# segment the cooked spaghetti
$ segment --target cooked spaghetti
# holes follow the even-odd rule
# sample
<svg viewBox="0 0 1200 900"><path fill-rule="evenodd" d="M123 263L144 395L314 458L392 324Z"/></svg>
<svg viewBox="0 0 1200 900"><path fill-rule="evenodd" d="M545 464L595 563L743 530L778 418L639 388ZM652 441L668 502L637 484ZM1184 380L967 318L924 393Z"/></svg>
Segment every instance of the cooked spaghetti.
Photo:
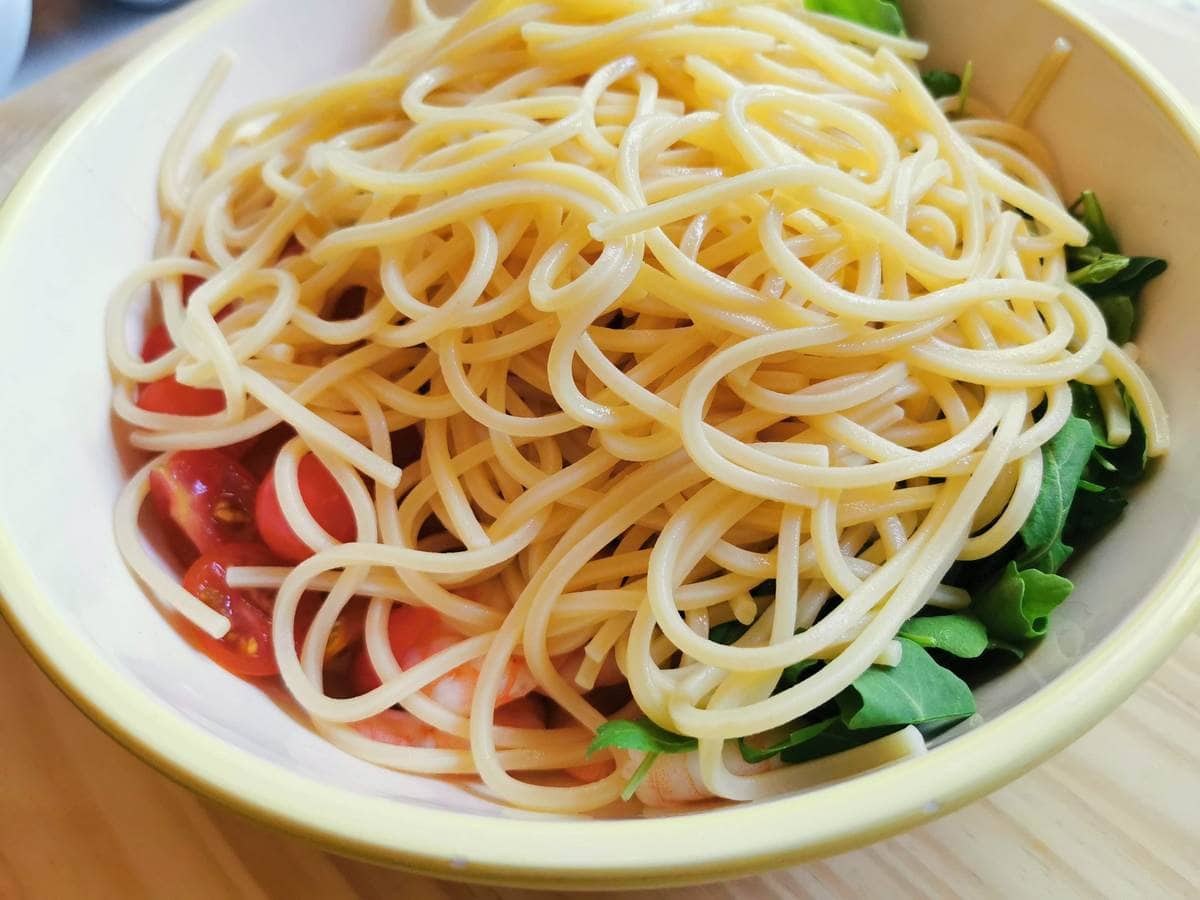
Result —
<svg viewBox="0 0 1200 900"><path fill-rule="evenodd" d="M636 768L644 803L772 796L924 751L914 724L793 764L749 752L804 726L869 672L885 672L905 659L901 628L926 609L963 610L972 596L947 577L952 565L998 557L1018 539L1043 488L1046 446L1072 417L1072 382L1092 390L1112 448L1141 432L1151 457L1168 449L1166 415L1130 347L1110 341L1104 311L1068 279L1068 248L1089 244L1089 232L1059 200L1047 151L1022 125L1067 54L1061 46L1007 122L965 94L936 100L919 77L924 44L790 4L636 0L481 0L457 18L439 18L418 2L412 26L359 72L233 116L192 164L183 153L220 73L206 86L169 146L159 183L163 225L154 260L130 276L109 309L108 344L118 384L114 404L136 447L158 454L132 479L117 509L117 539L132 569L202 648L243 676L278 676L321 734L362 759L409 772L477 775L498 800L529 809L581 813L616 802ZM184 544L184 582L146 550L136 521L148 492ZM126 335L150 286L156 327L139 357ZM642 716L640 738L592 745L595 731Z"/></svg>

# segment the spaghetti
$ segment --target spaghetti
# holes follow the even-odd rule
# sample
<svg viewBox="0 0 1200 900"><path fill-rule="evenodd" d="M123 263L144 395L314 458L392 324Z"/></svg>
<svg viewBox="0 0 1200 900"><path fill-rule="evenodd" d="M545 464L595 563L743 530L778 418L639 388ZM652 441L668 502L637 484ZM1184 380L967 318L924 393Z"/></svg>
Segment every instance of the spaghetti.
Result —
<svg viewBox="0 0 1200 900"><path fill-rule="evenodd" d="M314 554L294 565L230 565L228 587L268 592L271 651L283 682L322 735L363 759L410 772L476 774L498 799L524 808L581 813L616 801L641 754L617 750L586 756L594 732L610 719L643 714L663 729L697 740L697 753L657 760L638 795L651 804L708 796L751 800L859 771L925 748L913 727L839 755L791 766L744 763L735 739L771 733L828 702L874 664L896 664L900 626L929 603L957 610L970 598L942 581L953 562L989 557L1017 535L1042 486L1043 448L1071 414L1070 380L1098 387L1116 443L1130 433L1117 385L1131 398L1153 456L1167 450L1166 414L1128 349L1109 341L1101 311L1067 279L1066 248L1089 238L1055 192L1046 151L1022 126L1047 84L1030 89L1007 123L973 100L961 121L926 91L915 68L925 45L792 6L697 0L481 0L457 18L438 18L418 2L413 25L364 68L332 83L253 107L229 120L192 166L182 156L203 96L165 157L159 192L164 221L154 261L132 274L109 309L108 344L118 383L114 404L136 447L160 454L133 478L117 509L117 538L128 563L156 596L213 639L227 634L231 619L185 588L143 548L136 515L166 454L238 445L287 428L269 471L286 526ZM360 693L330 688L327 666L346 618L364 596L361 649L377 684ZM350 508L349 534L332 535L303 494L305 458L317 458ZM144 286L153 286L170 349L149 360L127 348L126 329ZM406 662L395 645L394 613L428 609L445 639ZM170 379L184 390L217 392L213 406L190 414L146 408L140 387ZM551 720L506 722L500 712L520 689L544 697ZM628 685L629 706L607 709L595 687L612 680ZM713 629L735 620L748 628L730 645L708 639ZM782 690L781 673L810 659L824 665ZM293 638L310 597L319 598L300 646ZM413 443L415 459L396 464L396 442ZM1045 83L1062 64L1061 46L1039 77ZM402 714L408 737L379 723Z"/></svg>

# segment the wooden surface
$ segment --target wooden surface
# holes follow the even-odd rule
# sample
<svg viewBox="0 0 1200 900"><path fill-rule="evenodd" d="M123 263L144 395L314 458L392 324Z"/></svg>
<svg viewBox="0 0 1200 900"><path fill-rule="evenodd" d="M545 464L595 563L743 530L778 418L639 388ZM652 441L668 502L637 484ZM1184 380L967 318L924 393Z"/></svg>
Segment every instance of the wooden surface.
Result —
<svg viewBox="0 0 1200 900"><path fill-rule="evenodd" d="M776 873L700 888L639 893L649 900L673 898L1032 897L1200 897L1200 635L1192 635L1167 664L1118 711L1061 755L988 798L920 829L856 852ZM23 898L330 898L429 900L436 898L548 898L555 895L455 885L349 861L263 828L176 786L130 755L83 717L34 666L4 624L0 624L0 900ZM133 52L186 13L183 9L136 36L0 105L0 196L5 193L62 116ZM1200 49L1200 15L1189 0L1078 0L1143 48L1200 103L1194 56Z"/></svg>

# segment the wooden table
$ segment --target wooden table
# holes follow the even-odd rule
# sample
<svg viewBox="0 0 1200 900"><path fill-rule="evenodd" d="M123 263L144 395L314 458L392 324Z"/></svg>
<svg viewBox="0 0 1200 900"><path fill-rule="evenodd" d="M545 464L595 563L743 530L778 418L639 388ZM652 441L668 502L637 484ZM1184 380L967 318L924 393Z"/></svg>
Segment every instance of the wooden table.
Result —
<svg viewBox="0 0 1200 900"><path fill-rule="evenodd" d="M1058 757L988 798L920 829L856 852L786 871L707 887L652 892L648 898L853 897L1200 897L1200 635L1192 635L1161 671L1114 714ZM340 858L258 826L179 787L134 758L84 718L33 665L5 625L0 625L0 899L21 898L301 898L536 898L538 892L477 888L417 877ZM185 9L0 105L0 195L4 194L57 123L111 70L181 17ZM1195 57L1200 51L1200 10L1189 0L1077 0L1142 47L1200 103Z"/></svg>

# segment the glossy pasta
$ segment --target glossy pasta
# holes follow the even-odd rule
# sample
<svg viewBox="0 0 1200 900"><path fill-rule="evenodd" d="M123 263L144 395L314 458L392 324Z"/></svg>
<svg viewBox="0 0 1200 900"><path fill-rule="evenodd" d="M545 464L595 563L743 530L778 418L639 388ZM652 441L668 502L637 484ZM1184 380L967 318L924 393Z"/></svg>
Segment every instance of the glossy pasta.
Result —
<svg viewBox="0 0 1200 900"><path fill-rule="evenodd" d="M743 765L731 739L772 731L831 699L875 662L896 661L898 627L926 604L961 609L967 595L941 583L952 562L990 556L1017 534L1041 487L1042 448L1071 413L1070 381L1126 388L1156 456L1167 449L1166 415L1129 349L1110 343L1098 308L1066 279L1065 247L1088 238L1056 193L1048 152L1021 126L1060 59L1006 122L976 102L954 122L918 78L925 45L782 4L566 0L538 3L482 1L452 19L416 7L414 24L365 67L335 82L253 107L230 120L193 164L182 154L206 97L185 118L159 179L164 223L155 261L133 274L111 305L107 340L118 383L114 406L139 448L157 453L229 446L286 422L295 432L273 464L280 505L294 533L319 553L293 567L235 567L230 585L276 589L272 638L282 680L319 732L354 755L408 772L477 774L499 800L530 809L580 813L615 802L637 757L617 751L616 771L585 783L570 777L605 716L591 701L597 677L615 662L638 710L663 728L700 739L689 773L708 795L741 800L785 792L924 750L913 727L849 753L789 767ZM127 561L158 598L214 637L229 626L144 550L136 525L152 461L121 497L116 530ZM322 657L338 617L355 596L370 596L363 642L382 685L359 696L331 696L323 682ZM387 642L393 602L430 607L462 637L417 665L401 669ZM355 540L337 544L310 515L298 490L297 463L310 450L327 466L353 508ZM492 714L512 659L520 659L566 724L544 729L495 725ZM136 385L174 375L181 384L221 390L225 410L198 417L139 408ZM147 363L127 347L126 328L149 284L176 349ZM397 705L441 738L428 747L381 742L354 725ZM466 663L478 668L468 714L441 705L428 687ZM305 590L323 598L301 653L293 644L294 618ZM393 461L392 435L417 427L420 458L401 467ZM826 661L813 676L776 693L781 670L806 658ZM751 628L729 647L709 640L709 629L735 618ZM1125 407L1101 389L1118 440ZM362 304L333 316L331 302L355 290ZM185 305L182 278L204 279Z"/></svg>

